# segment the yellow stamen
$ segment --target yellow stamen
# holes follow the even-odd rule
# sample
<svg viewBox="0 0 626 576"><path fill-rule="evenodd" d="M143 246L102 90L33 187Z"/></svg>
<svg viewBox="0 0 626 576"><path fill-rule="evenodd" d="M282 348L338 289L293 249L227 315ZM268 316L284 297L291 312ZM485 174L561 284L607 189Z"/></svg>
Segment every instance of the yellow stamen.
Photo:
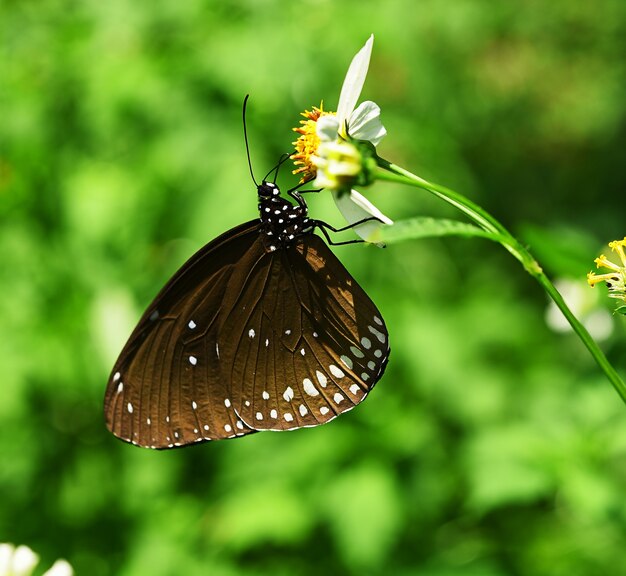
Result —
<svg viewBox="0 0 626 576"><path fill-rule="evenodd" d="M620 271L620 267L609 260L608 260L604 254L602 254L594 260L594 262L598 268L603 267L611 269L611 270Z"/></svg>
<svg viewBox="0 0 626 576"><path fill-rule="evenodd" d="M626 239L609 242L609 247L618 254L622 263L622 266L610 261L603 254L594 260L598 268L603 267L612 271L604 274L596 274L590 271L587 275L587 282L592 287L601 282L605 282L609 292L609 297L619 299L626 302L626 255L624 249L626 245Z"/></svg>
<svg viewBox="0 0 626 576"><path fill-rule="evenodd" d="M306 119L300 121L300 126L292 129L301 135L297 139L293 144L296 151L290 157L298 168L293 170L293 174L301 174L301 183L316 177L317 169L311 158L316 154L320 141L316 131L316 124L318 119L324 115L333 115L336 113L324 111L322 102L319 108L314 106L311 111L307 110L300 115Z"/></svg>
<svg viewBox="0 0 626 576"><path fill-rule="evenodd" d="M611 282L615 282L615 283L619 282L619 276L612 274L597 274L593 272L589 272L587 275L587 280L588 284L592 287L599 283L607 281L611 283Z"/></svg>
<svg viewBox="0 0 626 576"><path fill-rule="evenodd" d="M620 241L616 240L609 243L609 247L614 251L618 253L624 267L626 267L626 256L624 252L624 246L626 246L626 237Z"/></svg>

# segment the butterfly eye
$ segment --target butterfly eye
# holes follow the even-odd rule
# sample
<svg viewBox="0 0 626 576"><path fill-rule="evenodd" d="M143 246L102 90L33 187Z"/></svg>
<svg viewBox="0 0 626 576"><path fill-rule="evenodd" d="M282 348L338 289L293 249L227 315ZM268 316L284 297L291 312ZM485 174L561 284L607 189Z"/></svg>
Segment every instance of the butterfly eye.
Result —
<svg viewBox="0 0 626 576"><path fill-rule="evenodd" d="M108 428L120 439L140 446L161 449L220 439L233 438L263 430L284 430L321 425L361 403L384 373L390 351L386 327L378 309L315 231L302 198L298 195L298 207L281 198L277 185L264 181L258 188L260 218L238 226L215 239L190 258L157 295L131 335L114 366L105 395L105 415Z"/></svg>

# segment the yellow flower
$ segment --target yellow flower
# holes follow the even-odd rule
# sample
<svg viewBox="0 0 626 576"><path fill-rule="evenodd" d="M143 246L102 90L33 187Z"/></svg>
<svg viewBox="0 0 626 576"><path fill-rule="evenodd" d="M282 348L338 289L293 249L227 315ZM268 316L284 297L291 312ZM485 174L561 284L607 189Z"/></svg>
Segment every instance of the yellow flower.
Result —
<svg viewBox="0 0 626 576"><path fill-rule="evenodd" d="M622 240L616 240L609 243L609 247L618 254L621 261L621 266L607 259L606 255L602 255L594 260L598 268L603 267L612 271L604 274L596 274L590 271L587 276L588 283L592 287L601 282L605 282L609 291L609 297L619 299L626 302L626 255L624 249L626 245L626 237Z"/></svg>

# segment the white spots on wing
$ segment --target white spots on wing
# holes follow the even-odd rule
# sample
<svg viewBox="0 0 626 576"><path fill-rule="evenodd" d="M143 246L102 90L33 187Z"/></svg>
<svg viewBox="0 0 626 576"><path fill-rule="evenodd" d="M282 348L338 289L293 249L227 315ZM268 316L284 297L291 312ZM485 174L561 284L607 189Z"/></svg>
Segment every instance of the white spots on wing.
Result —
<svg viewBox="0 0 626 576"><path fill-rule="evenodd" d="M294 397L294 392L293 390L289 385L284 392L283 395L283 399L284 397L285 401L290 402Z"/></svg>
<svg viewBox="0 0 626 576"><path fill-rule="evenodd" d="M329 408L326 406L322 406L320 409L320 413L323 415L325 415L329 412Z"/></svg>
<svg viewBox="0 0 626 576"><path fill-rule="evenodd" d="M303 347L300 352L303 357L305 354L305 350Z"/></svg>
<svg viewBox="0 0 626 576"><path fill-rule="evenodd" d="M179 438L179 434L178 431L175 431L174 433L174 437L177 438Z"/></svg>
<svg viewBox="0 0 626 576"><path fill-rule="evenodd" d="M116 393L118 394L122 392L124 387L123 384L123 382L120 382L117 387Z"/></svg>
<svg viewBox="0 0 626 576"><path fill-rule="evenodd" d="M196 434L196 436L199 432L200 431L196 428L193 429L194 434Z"/></svg>
<svg viewBox="0 0 626 576"><path fill-rule="evenodd" d="M380 358L382 355L382 351L380 350L375 350L374 352L374 356L377 356L375 357Z"/></svg>
<svg viewBox="0 0 626 576"><path fill-rule="evenodd" d="M333 399L336 404L338 404L342 401L344 400L344 396L340 393L338 392L334 394Z"/></svg>
<svg viewBox="0 0 626 576"><path fill-rule="evenodd" d="M313 332L313 336L314 338L318 338L318 334L317 332Z"/></svg>
<svg viewBox="0 0 626 576"><path fill-rule="evenodd" d="M266 207L265 210L265 212L269 212L272 210L268 207Z"/></svg>
<svg viewBox="0 0 626 576"><path fill-rule="evenodd" d="M149 416L146 420L146 423L149 427L151 424L151 419Z"/></svg>
<svg viewBox="0 0 626 576"><path fill-rule="evenodd" d="M247 399L244 403L246 407L249 407L250 405L250 401L248 400Z"/></svg>
<svg viewBox="0 0 626 576"><path fill-rule="evenodd" d="M131 402L128 402L127 405L127 409L130 414L134 413L133 412L133 407Z"/></svg>
<svg viewBox="0 0 626 576"><path fill-rule="evenodd" d="M361 379L365 382L365 381L369 380L370 376L366 373L364 371L361 375Z"/></svg>
<svg viewBox="0 0 626 576"><path fill-rule="evenodd" d="M269 400L270 396L268 392L267 391L263 391L262 394L262 398L265 400Z"/></svg>
<svg viewBox="0 0 626 576"><path fill-rule="evenodd" d="M188 327L191 329L195 329L197 325L196 324L193 320L190 320L188 324Z"/></svg>
<svg viewBox="0 0 626 576"><path fill-rule="evenodd" d="M216 342L215 346L217 358L219 359L220 358L219 349L219 344Z"/></svg>
<svg viewBox="0 0 626 576"><path fill-rule="evenodd" d="M237 420L236 424L237 428L242 429L244 428L243 422L239 420Z"/></svg>
<svg viewBox="0 0 626 576"><path fill-rule="evenodd" d="M337 378L341 378L345 376L345 373L339 368L336 365L332 364L329 367L331 374Z"/></svg>
<svg viewBox="0 0 626 576"><path fill-rule="evenodd" d="M232 430L232 428L230 424L226 424L224 427L224 430L227 432L231 432Z"/></svg>
<svg viewBox="0 0 626 576"><path fill-rule="evenodd" d="M206 423L203 427L204 430L207 431L209 430L209 427Z"/></svg>
<svg viewBox="0 0 626 576"><path fill-rule="evenodd" d="M360 391L360 387L355 383L356 384L352 384L349 389L352 394L355 395Z"/></svg>
<svg viewBox="0 0 626 576"><path fill-rule="evenodd" d="M369 349L371 348L371 341L370 339L366 337L362 337L361 339L361 343L364 348Z"/></svg>
<svg viewBox="0 0 626 576"><path fill-rule="evenodd" d="M291 330L289 329L287 331L286 329L284 333L285 335L289 335L291 334Z"/></svg>
<svg viewBox="0 0 626 576"><path fill-rule="evenodd" d="M375 316L373 318L374 320L377 324L382 326L383 324L382 320L379 317Z"/></svg>
<svg viewBox="0 0 626 576"><path fill-rule="evenodd" d="M322 387L326 387L328 381L326 375L321 372L318 370L316 370L316 376L319 383Z"/></svg>
<svg viewBox="0 0 626 576"><path fill-rule="evenodd" d="M272 419L276 419L277 417L277 411L276 409L272 409L270 412L270 416Z"/></svg>
<svg viewBox="0 0 626 576"><path fill-rule="evenodd" d="M256 416L255 414L256 419L260 421L261 420L263 420L263 416L261 412L256 412Z"/></svg>
<svg viewBox="0 0 626 576"><path fill-rule="evenodd" d="M364 353L359 349L354 346L351 346L350 349L354 356L358 358L362 358L364 357Z"/></svg>
<svg viewBox="0 0 626 576"><path fill-rule="evenodd" d="M251 328L248 332L248 335L250 339L254 338L256 334L255 335L255 330Z"/></svg>
<svg viewBox="0 0 626 576"><path fill-rule="evenodd" d="M150 322L151 321L154 321L158 319L159 318L159 314L158 310L154 310L149 317Z"/></svg>
<svg viewBox="0 0 626 576"><path fill-rule="evenodd" d="M308 378L304 378L303 381L303 385L305 393L311 396L315 396L319 395L319 392L315 387L312 381Z"/></svg>
<svg viewBox="0 0 626 576"><path fill-rule="evenodd" d="M292 422L293 420L294 419L292 414L288 412L284 414L284 419L288 422Z"/></svg>
<svg viewBox="0 0 626 576"><path fill-rule="evenodd" d="M343 354L340 358L341 362L349 369L351 370L353 367L353 361L348 357L344 355Z"/></svg>
<svg viewBox="0 0 626 576"><path fill-rule="evenodd" d="M197 363L197 358L195 356L191 355L190 354L188 361L189 359L189 363L195 366Z"/></svg>
<svg viewBox="0 0 626 576"><path fill-rule="evenodd" d="M121 373L120 372L116 372L113 376L113 382L117 382L120 378L121 377Z"/></svg>
<svg viewBox="0 0 626 576"><path fill-rule="evenodd" d="M266 339L265 342L265 346L268 347L269 343L269 339Z"/></svg>
<svg viewBox="0 0 626 576"><path fill-rule="evenodd" d="M306 416L306 415L308 412L308 410L306 406L302 404L299 407L299 411L302 417Z"/></svg>
<svg viewBox="0 0 626 576"><path fill-rule="evenodd" d="M231 403L230 399L226 398L224 401L224 404L226 408L230 408L231 407Z"/></svg>
<svg viewBox="0 0 626 576"><path fill-rule="evenodd" d="M192 401L191 405L193 410L197 410L198 405L197 404L195 401Z"/></svg>
<svg viewBox="0 0 626 576"><path fill-rule="evenodd" d="M369 361L367 365L370 370L374 370L376 366L375 362L371 361Z"/></svg>
<svg viewBox="0 0 626 576"><path fill-rule="evenodd" d="M274 213L275 215L279 215L281 213L280 210L275 210Z"/></svg>
<svg viewBox="0 0 626 576"><path fill-rule="evenodd" d="M269 251L271 252L276 251L276 246L272 245L269 247Z"/></svg>
<svg viewBox="0 0 626 576"><path fill-rule="evenodd" d="M168 423L170 422L170 419L169 415L165 417L165 422Z"/></svg>
<svg viewBox="0 0 626 576"><path fill-rule="evenodd" d="M380 342L383 343L385 342L386 338L385 334L384 334L375 328L373 327L368 325L368 330L374 335L375 335Z"/></svg>

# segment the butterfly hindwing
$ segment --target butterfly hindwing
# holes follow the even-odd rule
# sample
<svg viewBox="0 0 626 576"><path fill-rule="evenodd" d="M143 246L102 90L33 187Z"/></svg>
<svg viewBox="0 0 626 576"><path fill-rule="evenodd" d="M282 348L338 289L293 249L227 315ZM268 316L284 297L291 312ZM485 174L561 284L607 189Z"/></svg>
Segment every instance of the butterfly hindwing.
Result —
<svg viewBox="0 0 626 576"><path fill-rule="evenodd" d="M220 342L228 350L227 357L234 359L233 364L224 364L224 377L230 381L235 410L247 426L260 430L285 430L323 424L360 403L382 375L389 355L387 332L378 309L321 239L311 233L280 252L266 254L264 262L248 275L244 284L238 290L240 298L228 314L229 322L236 334L225 332L220 335Z"/></svg>

